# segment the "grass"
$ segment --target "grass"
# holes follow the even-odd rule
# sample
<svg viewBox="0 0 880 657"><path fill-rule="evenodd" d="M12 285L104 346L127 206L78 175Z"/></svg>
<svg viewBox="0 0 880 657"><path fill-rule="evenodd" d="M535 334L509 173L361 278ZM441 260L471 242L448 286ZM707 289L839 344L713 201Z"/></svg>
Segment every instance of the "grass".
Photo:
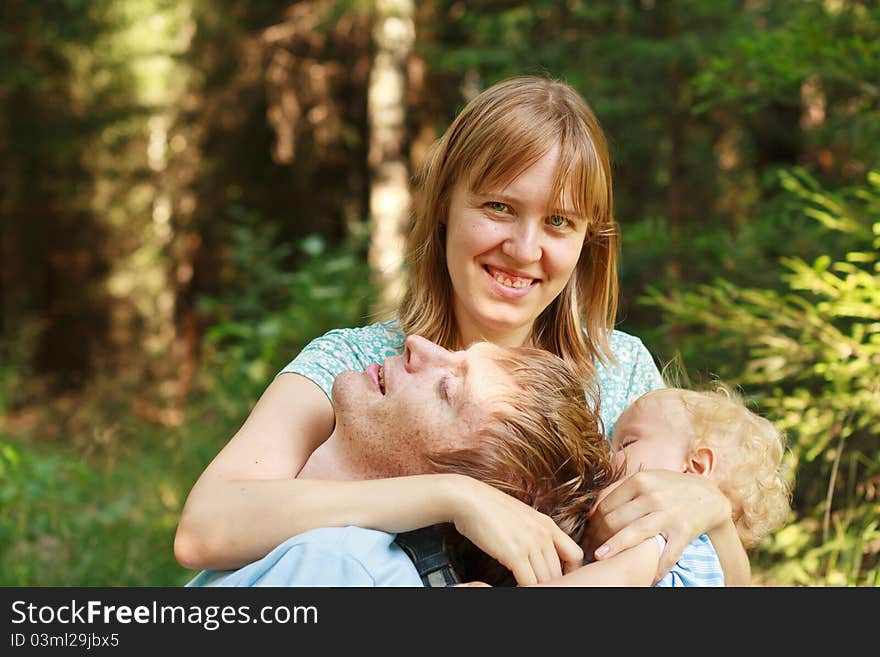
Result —
<svg viewBox="0 0 880 657"><path fill-rule="evenodd" d="M127 421L119 434L126 437L100 449L74 449L67 440L34 440L34 436L0 434L0 586L178 586L189 580L193 574L179 566L173 557L173 538L182 505L193 482L232 431L200 417L174 429L137 419Z"/></svg>

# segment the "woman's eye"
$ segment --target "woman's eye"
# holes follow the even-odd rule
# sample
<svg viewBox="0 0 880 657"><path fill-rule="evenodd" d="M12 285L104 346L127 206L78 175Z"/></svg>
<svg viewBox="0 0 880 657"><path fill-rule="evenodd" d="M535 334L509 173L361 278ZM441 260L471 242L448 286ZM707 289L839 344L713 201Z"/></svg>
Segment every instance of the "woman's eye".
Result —
<svg viewBox="0 0 880 657"><path fill-rule="evenodd" d="M510 208L506 203L498 202L491 201L486 203L486 207L495 212L504 213L510 213Z"/></svg>
<svg viewBox="0 0 880 657"><path fill-rule="evenodd" d="M569 221L566 217L559 215L551 215L547 221L551 227L556 228L563 228L569 225Z"/></svg>

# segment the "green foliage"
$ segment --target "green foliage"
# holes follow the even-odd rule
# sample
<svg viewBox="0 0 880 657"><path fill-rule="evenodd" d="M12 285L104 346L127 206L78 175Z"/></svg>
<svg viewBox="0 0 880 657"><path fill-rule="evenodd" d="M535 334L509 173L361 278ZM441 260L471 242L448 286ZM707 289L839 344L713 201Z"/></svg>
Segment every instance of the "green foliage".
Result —
<svg viewBox="0 0 880 657"><path fill-rule="evenodd" d="M776 564L765 573L779 584L874 585L880 578L880 401L880 172L869 173L865 186L825 192L806 172L797 170L782 177L782 185L800 204L803 214L820 223L830 235L842 233L859 246L845 252L818 257L810 263L799 257L782 257L781 290L741 288L723 279L690 291L663 292L651 287L642 302L663 309L665 329L673 325L687 330L682 342L692 350L718 354L721 376L750 390L766 414L789 436L792 459L798 464L793 521L761 548L760 558Z"/></svg>
<svg viewBox="0 0 880 657"><path fill-rule="evenodd" d="M143 441L115 458L83 462L81 454L57 443L37 445L0 436L0 524L0 586L176 586L184 583L193 575L176 564L172 549L173 537L187 490L217 449L211 439L218 430L217 424L194 422L172 434L154 424L141 421L135 427Z"/></svg>
<svg viewBox="0 0 880 657"><path fill-rule="evenodd" d="M290 248L276 239L274 225L260 222L255 215L237 209L239 223L234 233L226 278L228 283L222 296L202 298L200 307L216 318L205 339L206 354L203 383L218 397L213 400L234 415L252 403L274 375L312 339L331 329L362 324L366 321L375 296L364 251L368 234L366 225L341 245L330 248L320 236L312 235L300 241L300 263L295 271L285 270L291 257Z"/></svg>
<svg viewBox="0 0 880 657"><path fill-rule="evenodd" d="M0 582L12 584L177 584L187 576L172 560L170 541L185 491L235 428L271 377L312 338L333 327L363 324L371 304L365 233L342 239L345 225L365 212L368 189L363 74L370 57L368 44L337 28L354 13L371 11L369 0L340 0L325 14L318 4L265 0L130 0L54 0L5 3L0 10L0 141L4 221L0 332ZM658 355L677 348L691 368L716 370L748 387L765 411L787 427L799 465L794 520L756 553L756 567L779 583L878 584L876 390L869 385L876 363L876 239L869 231L878 216L876 185L834 192L878 166L880 134L880 4L866 0L599 2L434 0L419 4L418 48L428 64L424 82L414 65L408 120L411 138L428 126L443 128L463 102L462 88L484 87L507 75L542 71L570 82L590 101L609 136L614 169L615 207L625 236L621 271L623 328L641 336ZM106 320L123 316L102 291L111 271L145 287L112 298L148 309L157 295L126 253L145 253L179 276L177 253L186 243L200 244L191 285L169 276L178 319L188 318L193 295L208 328L197 385L181 426L171 430L132 416L137 401L168 398L147 389L160 375L143 366L140 341L121 351ZM272 81L282 69L303 117L291 123L297 145L294 165L273 162ZM296 12L314 12L319 23L306 40L267 39ZM68 385L87 394L66 406L48 389L45 374L69 371ZM171 199L170 243L158 238L153 202L159 189ZM340 116L339 134L317 139L319 112L330 107ZM152 170L147 155L152 137L166 146L167 170ZM780 189L778 171L806 165L822 182L795 170ZM294 82L302 73L322 82L311 95ZM158 113L169 118L165 139L146 120ZM122 368L96 384L102 357ZM651 284L653 305L636 306L637 294ZM36 428L48 406L57 417ZM693 290L664 296L655 290Z"/></svg>
<svg viewBox="0 0 880 657"><path fill-rule="evenodd" d="M33 442L33 435L0 436L0 507L11 510L0 515L0 585L39 586L178 586L193 576L177 564L172 552L173 537L186 495L196 478L234 431L270 378L312 338L332 328L362 323L374 297L362 248L366 237L359 233L341 246L330 249L319 236L301 241L301 261L296 271L285 271L291 250L275 238L271 225L240 209L235 211L237 227L227 262L227 289L221 298L203 299L203 309L218 319L208 332L201 384L180 426L169 428L134 417L132 400L136 390L100 391L97 385L90 387L93 395L67 414L85 435L60 435L58 441Z"/></svg>
<svg viewBox="0 0 880 657"><path fill-rule="evenodd" d="M0 335L0 418L29 402L33 401L30 397L33 393L33 385L27 385L33 381L34 374L30 365L40 331L39 323L22 321L17 327L17 333L14 340Z"/></svg>
<svg viewBox="0 0 880 657"><path fill-rule="evenodd" d="M776 0L753 16L757 28L737 37L724 53L709 60L693 80L697 103L694 111L701 112L711 108L731 109L744 116L755 113L774 104L786 105L799 110L803 101L811 102L801 94L806 84L821 95L821 120L805 135L810 142L867 163L868 168L880 165L876 144L880 136L880 41L880 5L872 0L854 0L847 2L824 2L820 0ZM863 175L864 169L855 166L848 175Z"/></svg>

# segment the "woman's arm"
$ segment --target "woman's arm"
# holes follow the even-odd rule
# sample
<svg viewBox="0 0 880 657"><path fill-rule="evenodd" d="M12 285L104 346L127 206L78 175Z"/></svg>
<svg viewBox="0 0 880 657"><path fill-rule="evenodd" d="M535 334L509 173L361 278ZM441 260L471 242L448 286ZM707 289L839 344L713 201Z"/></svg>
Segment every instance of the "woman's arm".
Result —
<svg viewBox="0 0 880 657"><path fill-rule="evenodd" d="M196 569L232 569L262 557L289 537L317 527L354 525L398 533L441 522L453 522L462 534L511 569L522 584L543 581L561 574L562 567L582 560L581 548L541 513L485 484L463 476L440 474L361 481L295 480L310 454L332 433L334 421L331 403L316 384L297 374L278 375L263 394L243 426L215 458L196 482L184 506L174 543L175 556L184 567Z"/></svg>
<svg viewBox="0 0 880 657"><path fill-rule="evenodd" d="M656 539L652 537L635 546L618 553L601 561L594 561L562 576L541 584L541 586L601 586L624 587L647 587L652 585L660 555L660 547Z"/></svg>
<svg viewBox="0 0 880 657"><path fill-rule="evenodd" d="M658 580L669 571L680 556L685 546L701 534L709 533L719 555L729 586L742 585L742 560L748 561L744 549L735 533L731 536L729 531L717 532L731 521L731 507L726 497L709 478L694 474L662 470L645 470L630 476L593 509L587 531L590 545L597 546L593 556L601 562L659 533L666 537L667 545L660 558L654 580Z"/></svg>
<svg viewBox="0 0 880 657"><path fill-rule="evenodd" d="M434 481L429 488L422 477L352 482L301 480L294 479L313 451L330 436L334 426L333 409L328 399L316 384L298 374L282 374L270 384L241 428L209 465L194 485L184 507L175 540L175 554L181 564L190 568L230 569L262 557L289 537L317 527L355 525L400 531L449 520L447 488ZM396 503L389 509L388 499Z"/></svg>

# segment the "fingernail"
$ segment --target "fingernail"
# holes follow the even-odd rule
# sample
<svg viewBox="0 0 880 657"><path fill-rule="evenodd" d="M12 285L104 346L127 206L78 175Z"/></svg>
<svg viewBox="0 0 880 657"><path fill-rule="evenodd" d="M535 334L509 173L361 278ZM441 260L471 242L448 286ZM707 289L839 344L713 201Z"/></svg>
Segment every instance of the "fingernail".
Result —
<svg viewBox="0 0 880 657"><path fill-rule="evenodd" d="M607 555L609 551L609 547L604 545L595 550L595 554L596 558L601 558Z"/></svg>

